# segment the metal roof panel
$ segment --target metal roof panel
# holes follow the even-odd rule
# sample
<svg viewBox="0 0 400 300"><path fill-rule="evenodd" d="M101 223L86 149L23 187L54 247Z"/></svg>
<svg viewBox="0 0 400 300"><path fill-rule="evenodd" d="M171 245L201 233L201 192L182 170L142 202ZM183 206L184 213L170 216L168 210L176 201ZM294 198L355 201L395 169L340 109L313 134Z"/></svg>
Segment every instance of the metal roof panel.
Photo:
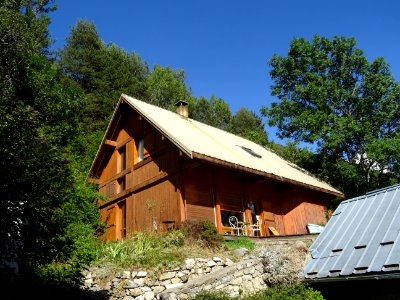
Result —
<svg viewBox="0 0 400 300"><path fill-rule="evenodd" d="M324 229L310 247L310 251L319 254L313 256L307 263L304 269L305 277L309 279L352 276L391 272L399 270L400 256L400 184L370 192L363 196L343 201L338 207Z"/></svg>

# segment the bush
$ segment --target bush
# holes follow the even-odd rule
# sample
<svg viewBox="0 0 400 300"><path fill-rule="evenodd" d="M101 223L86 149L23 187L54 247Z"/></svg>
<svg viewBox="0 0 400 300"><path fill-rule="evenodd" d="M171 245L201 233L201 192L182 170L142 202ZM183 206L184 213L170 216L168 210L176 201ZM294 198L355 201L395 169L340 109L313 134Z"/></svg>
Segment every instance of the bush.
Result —
<svg viewBox="0 0 400 300"><path fill-rule="evenodd" d="M226 293L224 292L218 292L212 291L214 292L202 292L196 295L193 299L198 300L229 300L236 299L231 297Z"/></svg>
<svg viewBox="0 0 400 300"><path fill-rule="evenodd" d="M197 300L232 300L236 299L247 300L324 300L324 299L320 292L312 289L303 284L289 286L281 285L276 287L272 287L262 291L247 296L241 297L231 297L227 294L223 292L204 292L199 294L192 299Z"/></svg>
<svg viewBox="0 0 400 300"><path fill-rule="evenodd" d="M204 243L204 245L208 247L213 248L221 247L223 240L222 236L218 233L214 223L208 220L186 220L182 225L181 229L186 239L198 240Z"/></svg>
<svg viewBox="0 0 400 300"><path fill-rule="evenodd" d="M295 285L288 286L282 285L274 287L269 288L266 290L261 291L245 298L247 300L288 300L286 299L293 300L324 300L324 299L321 293L303 284L299 284Z"/></svg>

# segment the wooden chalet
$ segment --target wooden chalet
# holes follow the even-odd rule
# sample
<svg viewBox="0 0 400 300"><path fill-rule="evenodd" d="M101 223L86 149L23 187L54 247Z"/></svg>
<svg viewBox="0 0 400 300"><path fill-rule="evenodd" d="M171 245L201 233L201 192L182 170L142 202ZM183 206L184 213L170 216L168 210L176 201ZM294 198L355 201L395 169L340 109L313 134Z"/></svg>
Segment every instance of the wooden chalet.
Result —
<svg viewBox="0 0 400 300"><path fill-rule="evenodd" d="M227 219L233 215L243 222L252 223L260 221L260 236L266 236L274 234L286 235L307 234L307 224L326 224L325 209L332 199L344 195L328 184L319 180L297 166L283 159L268 149L250 141L221 130L188 118L187 105L183 102L177 102L177 113L165 110L122 94L89 172L89 178L98 184L100 192L106 196L106 200L100 200L99 205L101 218L107 225L106 240L121 239L134 232L145 230L164 231L173 227L178 227L184 220L209 220L214 222L219 233L232 233ZM250 203L254 208L252 213Z"/></svg>

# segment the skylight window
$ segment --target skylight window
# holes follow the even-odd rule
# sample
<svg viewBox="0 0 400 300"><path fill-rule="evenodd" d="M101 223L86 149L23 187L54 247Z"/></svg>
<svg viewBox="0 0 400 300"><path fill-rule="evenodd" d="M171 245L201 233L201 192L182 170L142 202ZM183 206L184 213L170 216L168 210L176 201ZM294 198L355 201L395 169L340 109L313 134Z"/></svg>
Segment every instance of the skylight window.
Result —
<svg viewBox="0 0 400 300"><path fill-rule="evenodd" d="M251 155L258 158L262 158L262 156L253 150L249 148L242 146L238 146L241 148Z"/></svg>

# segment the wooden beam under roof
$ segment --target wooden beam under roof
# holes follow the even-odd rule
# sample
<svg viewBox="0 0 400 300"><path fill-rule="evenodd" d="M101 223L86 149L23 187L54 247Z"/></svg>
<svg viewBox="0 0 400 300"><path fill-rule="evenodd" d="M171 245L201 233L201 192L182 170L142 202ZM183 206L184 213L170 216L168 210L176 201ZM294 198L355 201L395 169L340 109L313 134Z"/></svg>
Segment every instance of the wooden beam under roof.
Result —
<svg viewBox="0 0 400 300"><path fill-rule="evenodd" d="M109 145L115 147L117 146L117 142L115 141L110 140L106 139L104 143L105 145Z"/></svg>

